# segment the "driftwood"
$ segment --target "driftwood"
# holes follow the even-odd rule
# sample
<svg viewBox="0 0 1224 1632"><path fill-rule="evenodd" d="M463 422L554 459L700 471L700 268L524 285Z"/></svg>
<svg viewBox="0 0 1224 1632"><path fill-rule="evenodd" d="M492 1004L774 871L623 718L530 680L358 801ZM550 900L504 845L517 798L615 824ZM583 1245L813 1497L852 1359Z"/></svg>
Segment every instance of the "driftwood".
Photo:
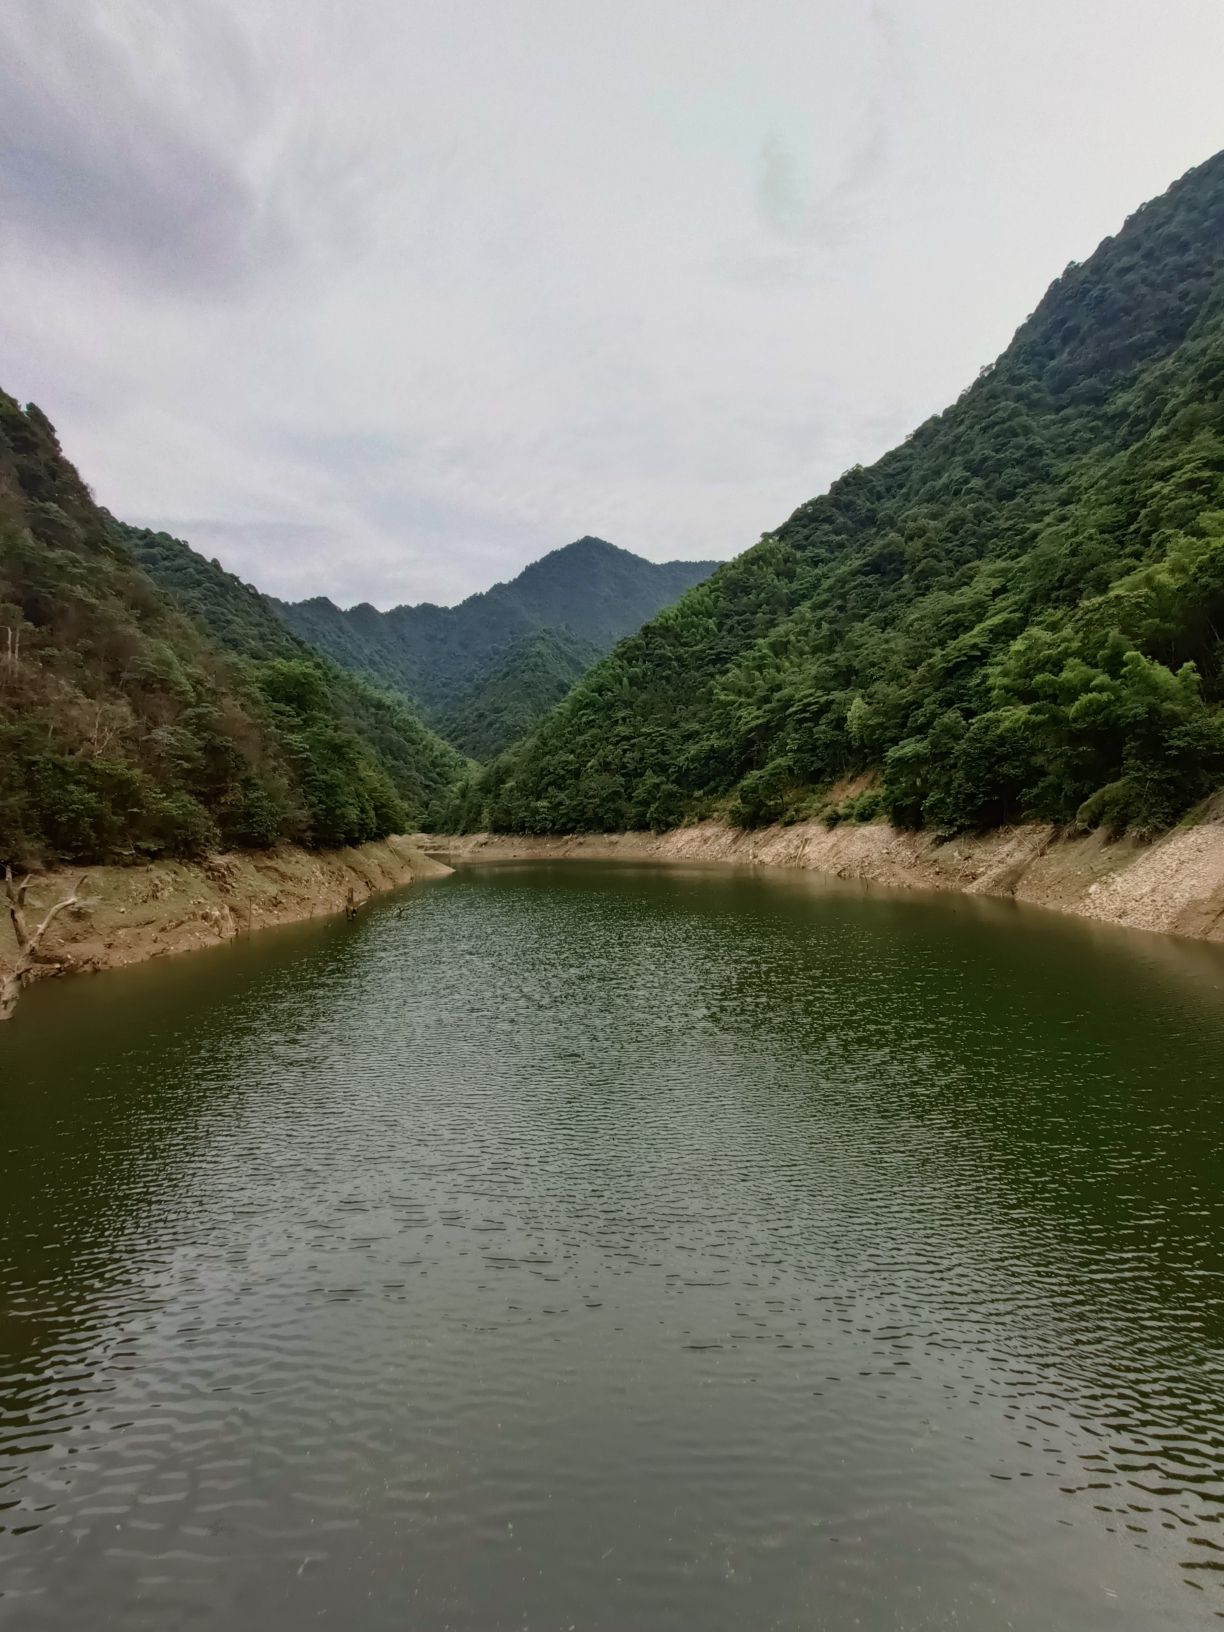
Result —
<svg viewBox="0 0 1224 1632"><path fill-rule="evenodd" d="M43 942L55 918L66 909L82 905L81 894L88 876L83 874L74 892L48 908L40 920L31 927L26 916L28 890L32 881L29 874L19 880L14 879L11 866L6 866L4 878L10 916L17 944L17 962L10 973L0 978L0 1022L11 1018L24 987L40 974L59 973L72 966L74 960L68 953L43 950Z"/></svg>

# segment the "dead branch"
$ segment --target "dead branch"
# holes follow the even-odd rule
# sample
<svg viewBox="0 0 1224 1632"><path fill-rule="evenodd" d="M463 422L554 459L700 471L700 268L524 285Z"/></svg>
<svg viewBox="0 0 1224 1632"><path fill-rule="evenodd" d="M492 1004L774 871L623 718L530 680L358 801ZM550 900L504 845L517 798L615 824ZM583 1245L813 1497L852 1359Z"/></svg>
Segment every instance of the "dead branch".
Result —
<svg viewBox="0 0 1224 1632"><path fill-rule="evenodd" d="M26 918L27 901L31 880L28 874L19 880L14 879L11 865L6 865L4 878L10 916L17 944L17 960L12 972L0 978L0 1022L11 1018L23 989L38 974L54 967L58 972L72 965L71 954L46 950L42 944L55 918L66 909L85 905L81 898L88 876L83 874L73 893L49 907L32 930Z"/></svg>

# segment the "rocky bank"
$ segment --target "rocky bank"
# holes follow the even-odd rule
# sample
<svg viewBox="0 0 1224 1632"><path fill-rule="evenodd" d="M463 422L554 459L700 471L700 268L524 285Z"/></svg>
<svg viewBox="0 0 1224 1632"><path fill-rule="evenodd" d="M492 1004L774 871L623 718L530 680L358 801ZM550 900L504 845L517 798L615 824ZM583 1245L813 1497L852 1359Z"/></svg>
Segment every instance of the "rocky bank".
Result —
<svg viewBox="0 0 1224 1632"><path fill-rule="evenodd" d="M1194 827L1181 828L1151 843L1092 834L1068 839L1049 827L1028 825L948 841L879 824L829 827L814 822L746 831L711 822L659 834L639 833L529 837L483 833L459 836L421 834L323 853L285 846L263 853L228 853L197 861L86 869L82 905L57 916L43 949L68 956L70 972L108 968L214 945L261 928L343 911L383 892L450 871L450 861L583 858L798 868L867 883L998 896L1133 928L1224 942L1224 822L1214 813ZM32 884L27 916L32 919L77 888L82 870L41 874ZM0 977L12 971L17 943L6 913L0 923Z"/></svg>
<svg viewBox="0 0 1224 1632"><path fill-rule="evenodd" d="M375 895L452 870L400 837L354 847L316 853L285 845L269 851L220 854L197 862L169 861L130 867L109 866L41 874L31 882L27 918L38 921L46 908L72 893L84 875L83 904L57 916L43 944L44 950L69 956L69 970L98 970L213 945L261 928L340 912ZM17 957L16 940L6 910L0 923L0 976L12 971Z"/></svg>
<svg viewBox="0 0 1224 1632"><path fill-rule="evenodd" d="M451 860L590 857L801 868L843 878L898 887L948 890L1005 897L1119 925L1212 940L1224 940L1224 821L1212 814L1195 826L1180 828L1149 844L1130 838L1111 840L1099 833L1067 839L1050 826L1026 825L941 842L934 835L898 830L884 824L826 826L816 822L746 830L709 822L658 834L634 833L531 838L483 833L458 837L417 835L416 843Z"/></svg>

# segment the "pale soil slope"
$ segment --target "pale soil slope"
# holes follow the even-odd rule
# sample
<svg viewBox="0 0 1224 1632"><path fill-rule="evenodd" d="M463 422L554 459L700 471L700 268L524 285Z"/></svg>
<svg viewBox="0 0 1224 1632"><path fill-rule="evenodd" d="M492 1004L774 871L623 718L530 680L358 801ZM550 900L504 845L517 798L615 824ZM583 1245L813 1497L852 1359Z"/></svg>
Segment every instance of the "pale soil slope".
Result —
<svg viewBox="0 0 1224 1632"><path fill-rule="evenodd" d="M31 885L29 919L42 918L42 908L70 894L84 872L87 880L83 892L91 907L63 913L55 922L44 946L50 951L69 952L77 969L113 967L215 944L263 927L343 911L351 898L358 905L378 893L451 871L402 838L392 838L358 847L315 853L286 845L267 852L229 853L197 862L169 861L134 867L101 867L43 874ZM0 974L12 968L17 949L6 909L0 908Z"/></svg>
<svg viewBox="0 0 1224 1632"><path fill-rule="evenodd" d="M534 838L484 834L455 837L417 835L417 842L452 859L621 858L677 862L716 862L798 868L894 887L938 889L1002 896L1120 925L1224 941L1224 821L1176 830L1150 845L1127 839L1110 842L1101 834L1062 840L1051 827L1028 825L942 842L929 834L900 831L883 824L828 827L816 822L746 831L711 822L660 834L635 833Z"/></svg>

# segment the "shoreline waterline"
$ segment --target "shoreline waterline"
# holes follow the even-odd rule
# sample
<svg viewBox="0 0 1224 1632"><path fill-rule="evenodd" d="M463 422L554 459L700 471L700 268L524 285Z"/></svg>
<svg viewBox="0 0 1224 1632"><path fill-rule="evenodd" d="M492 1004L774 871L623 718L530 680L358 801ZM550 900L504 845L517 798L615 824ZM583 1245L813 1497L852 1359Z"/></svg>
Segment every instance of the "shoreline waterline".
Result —
<svg viewBox="0 0 1224 1632"><path fill-rule="evenodd" d="M29 916L37 917L83 880L81 907L58 916L42 950L67 958L63 974L92 973L220 945L256 931L350 911L373 898L452 870L400 836L357 846L319 852L286 845L262 852L231 852L191 861L167 860L129 867L111 866L52 870L31 879ZM15 968L19 950L7 913L0 925L0 977Z"/></svg>
<svg viewBox="0 0 1224 1632"><path fill-rule="evenodd" d="M416 833L334 851L312 852L288 845L265 852L233 852L202 859L85 869L87 907L61 916L47 940L47 950L69 956L66 974L93 973L224 944L259 930L337 914L422 879L442 877L465 862L626 860L655 864L795 870L888 889L941 892L1008 900L1110 925L1215 943L1224 942L1224 823L1209 821L1147 843L1095 833L1069 839L1052 827L1030 824L947 840L882 824L830 827L814 822L747 830L712 822L667 831L556 835ZM32 893L41 910L75 887L82 869L60 869L37 876ZM18 948L7 918L0 925L0 977L13 968Z"/></svg>
<svg viewBox="0 0 1224 1632"><path fill-rule="evenodd" d="M1121 927L1216 942L1224 941L1224 823L1213 821L1178 829L1148 844L1133 838L1111 839L1101 832L1066 838L1053 826L1029 824L943 840L928 832L907 832L881 823L831 827L815 821L747 830L712 821L667 831L537 836L479 833L467 835L415 834L412 843L447 862L513 860L637 860L668 864L702 863L801 870L889 888L943 891L1007 899Z"/></svg>

